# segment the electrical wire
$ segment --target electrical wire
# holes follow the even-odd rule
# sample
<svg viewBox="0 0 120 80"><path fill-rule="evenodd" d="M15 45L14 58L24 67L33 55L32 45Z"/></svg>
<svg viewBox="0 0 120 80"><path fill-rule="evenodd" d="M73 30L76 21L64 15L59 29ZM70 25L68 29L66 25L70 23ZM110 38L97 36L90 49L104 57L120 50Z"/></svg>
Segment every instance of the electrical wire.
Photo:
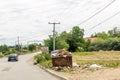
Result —
<svg viewBox="0 0 120 80"><path fill-rule="evenodd" d="M71 12L71 8L72 10L74 6L77 6L71 2L73 2L73 0L67 4L72 4L69 6L67 6L67 8L63 10L60 16L61 16L61 17L65 15L66 17L66 15L70 10Z"/></svg>
<svg viewBox="0 0 120 80"><path fill-rule="evenodd" d="M112 1L101 9L91 16L80 23L76 25L80 25L88 21L100 13L111 5L117 0L112 0ZM68 13L73 7L70 8L70 5L68 8L63 10L64 14L63 12L61 16L65 14L67 12ZM72 6L73 6L73 5L72 4ZM69 9L69 10L68 11L68 9Z"/></svg>
<svg viewBox="0 0 120 80"><path fill-rule="evenodd" d="M111 16L101 22L94 26L89 29L88 29L84 31L88 31L95 28L102 24L111 19L119 14L120 14L120 11L118 11L118 12ZM90 32L88 32L88 33L89 33Z"/></svg>
<svg viewBox="0 0 120 80"><path fill-rule="evenodd" d="M45 35L51 34L49 33L51 32L39 35L34 36L30 36L30 38L25 39L21 39L21 41L26 41L32 39L32 40L35 39L35 38L40 36L41 37Z"/></svg>
<svg viewBox="0 0 120 80"><path fill-rule="evenodd" d="M76 25L80 25L88 21L93 18L93 17L97 15L107 8L115 2L117 0L114 0L112 1L107 5L97 12L91 16L80 23Z"/></svg>
<svg viewBox="0 0 120 80"><path fill-rule="evenodd" d="M120 11L115 14L106 19L94 26L87 30L90 30L98 26L111 19L117 15L120 14Z"/></svg>
<svg viewBox="0 0 120 80"><path fill-rule="evenodd" d="M65 5L64 5L64 9L63 6L62 6L63 4L61 5L61 8L62 8L61 11L59 13L54 14L53 16L58 19L57 16L59 16L59 18L63 18L64 15L66 16L66 13L68 13L72 7L73 8L74 5L76 4L73 4L73 0L70 1L67 1L66 3L64 3ZM71 5L70 4L71 4ZM69 6L70 5L70 6Z"/></svg>

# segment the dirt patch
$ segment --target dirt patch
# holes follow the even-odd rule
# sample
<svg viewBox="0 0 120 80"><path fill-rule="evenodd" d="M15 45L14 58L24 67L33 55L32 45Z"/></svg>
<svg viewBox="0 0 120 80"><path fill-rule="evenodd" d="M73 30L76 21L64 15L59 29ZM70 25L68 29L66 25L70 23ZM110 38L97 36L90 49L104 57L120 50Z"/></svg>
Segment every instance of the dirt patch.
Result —
<svg viewBox="0 0 120 80"><path fill-rule="evenodd" d="M65 77L69 80L120 80L120 74L119 76L120 72L120 67L118 68L106 68L94 71L90 71L76 72L66 73L68 72L60 72L51 70L51 71L60 76Z"/></svg>

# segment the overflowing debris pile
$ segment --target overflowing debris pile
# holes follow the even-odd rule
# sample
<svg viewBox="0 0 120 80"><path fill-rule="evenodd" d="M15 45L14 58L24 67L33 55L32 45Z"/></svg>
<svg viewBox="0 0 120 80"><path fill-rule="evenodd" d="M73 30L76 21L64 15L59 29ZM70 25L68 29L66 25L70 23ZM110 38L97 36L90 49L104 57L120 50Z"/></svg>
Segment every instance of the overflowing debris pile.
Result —
<svg viewBox="0 0 120 80"><path fill-rule="evenodd" d="M69 52L65 50L61 49L62 50L56 50L51 52L52 57L62 57L71 56L71 52Z"/></svg>
<svg viewBox="0 0 120 80"><path fill-rule="evenodd" d="M79 67L81 68L77 71L81 72L88 71L93 71L98 70L103 68L103 65L95 64L86 64L82 66Z"/></svg>
<svg viewBox="0 0 120 80"><path fill-rule="evenodd" d="M52 61L53 67L69 67L67 66L72 67L72 57L71 52L69 52L65 50L56 50L51 52L52 57Z"/></svg>

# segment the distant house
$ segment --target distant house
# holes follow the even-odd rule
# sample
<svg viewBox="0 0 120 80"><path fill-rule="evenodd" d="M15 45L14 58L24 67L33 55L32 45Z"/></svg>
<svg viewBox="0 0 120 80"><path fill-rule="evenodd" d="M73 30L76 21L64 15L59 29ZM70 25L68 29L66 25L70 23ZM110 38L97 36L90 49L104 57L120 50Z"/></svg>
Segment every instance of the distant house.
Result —
<svg viewBox="0 0 120 80"><path fill-rule="evenodd" d="M86 37L88 38L85 38L84 37L85 41L91 40L89 41L94 42L99 38L94 38Z"/></svg>

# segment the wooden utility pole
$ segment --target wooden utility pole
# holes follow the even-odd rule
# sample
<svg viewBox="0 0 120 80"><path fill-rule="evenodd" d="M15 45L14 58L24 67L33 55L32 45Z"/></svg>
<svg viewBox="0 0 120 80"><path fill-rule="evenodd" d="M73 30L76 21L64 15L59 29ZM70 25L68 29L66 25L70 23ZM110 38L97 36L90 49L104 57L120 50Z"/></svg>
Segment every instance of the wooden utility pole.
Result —
<svg viewBox="0 0 120 80"><path fill-rule="evenodd" d="M55 22L51 23L49 21L49 24L53 24L53 52L55 49L55 26L56 24L60 24L60 22L58 23Z"/></svg>
<svg viewBox="0 0 120 80"><path fill-rule="evenodd" d="M20 45L19 40L19 36L17 37L18 43L18 56L20 53Z"/></svg>

